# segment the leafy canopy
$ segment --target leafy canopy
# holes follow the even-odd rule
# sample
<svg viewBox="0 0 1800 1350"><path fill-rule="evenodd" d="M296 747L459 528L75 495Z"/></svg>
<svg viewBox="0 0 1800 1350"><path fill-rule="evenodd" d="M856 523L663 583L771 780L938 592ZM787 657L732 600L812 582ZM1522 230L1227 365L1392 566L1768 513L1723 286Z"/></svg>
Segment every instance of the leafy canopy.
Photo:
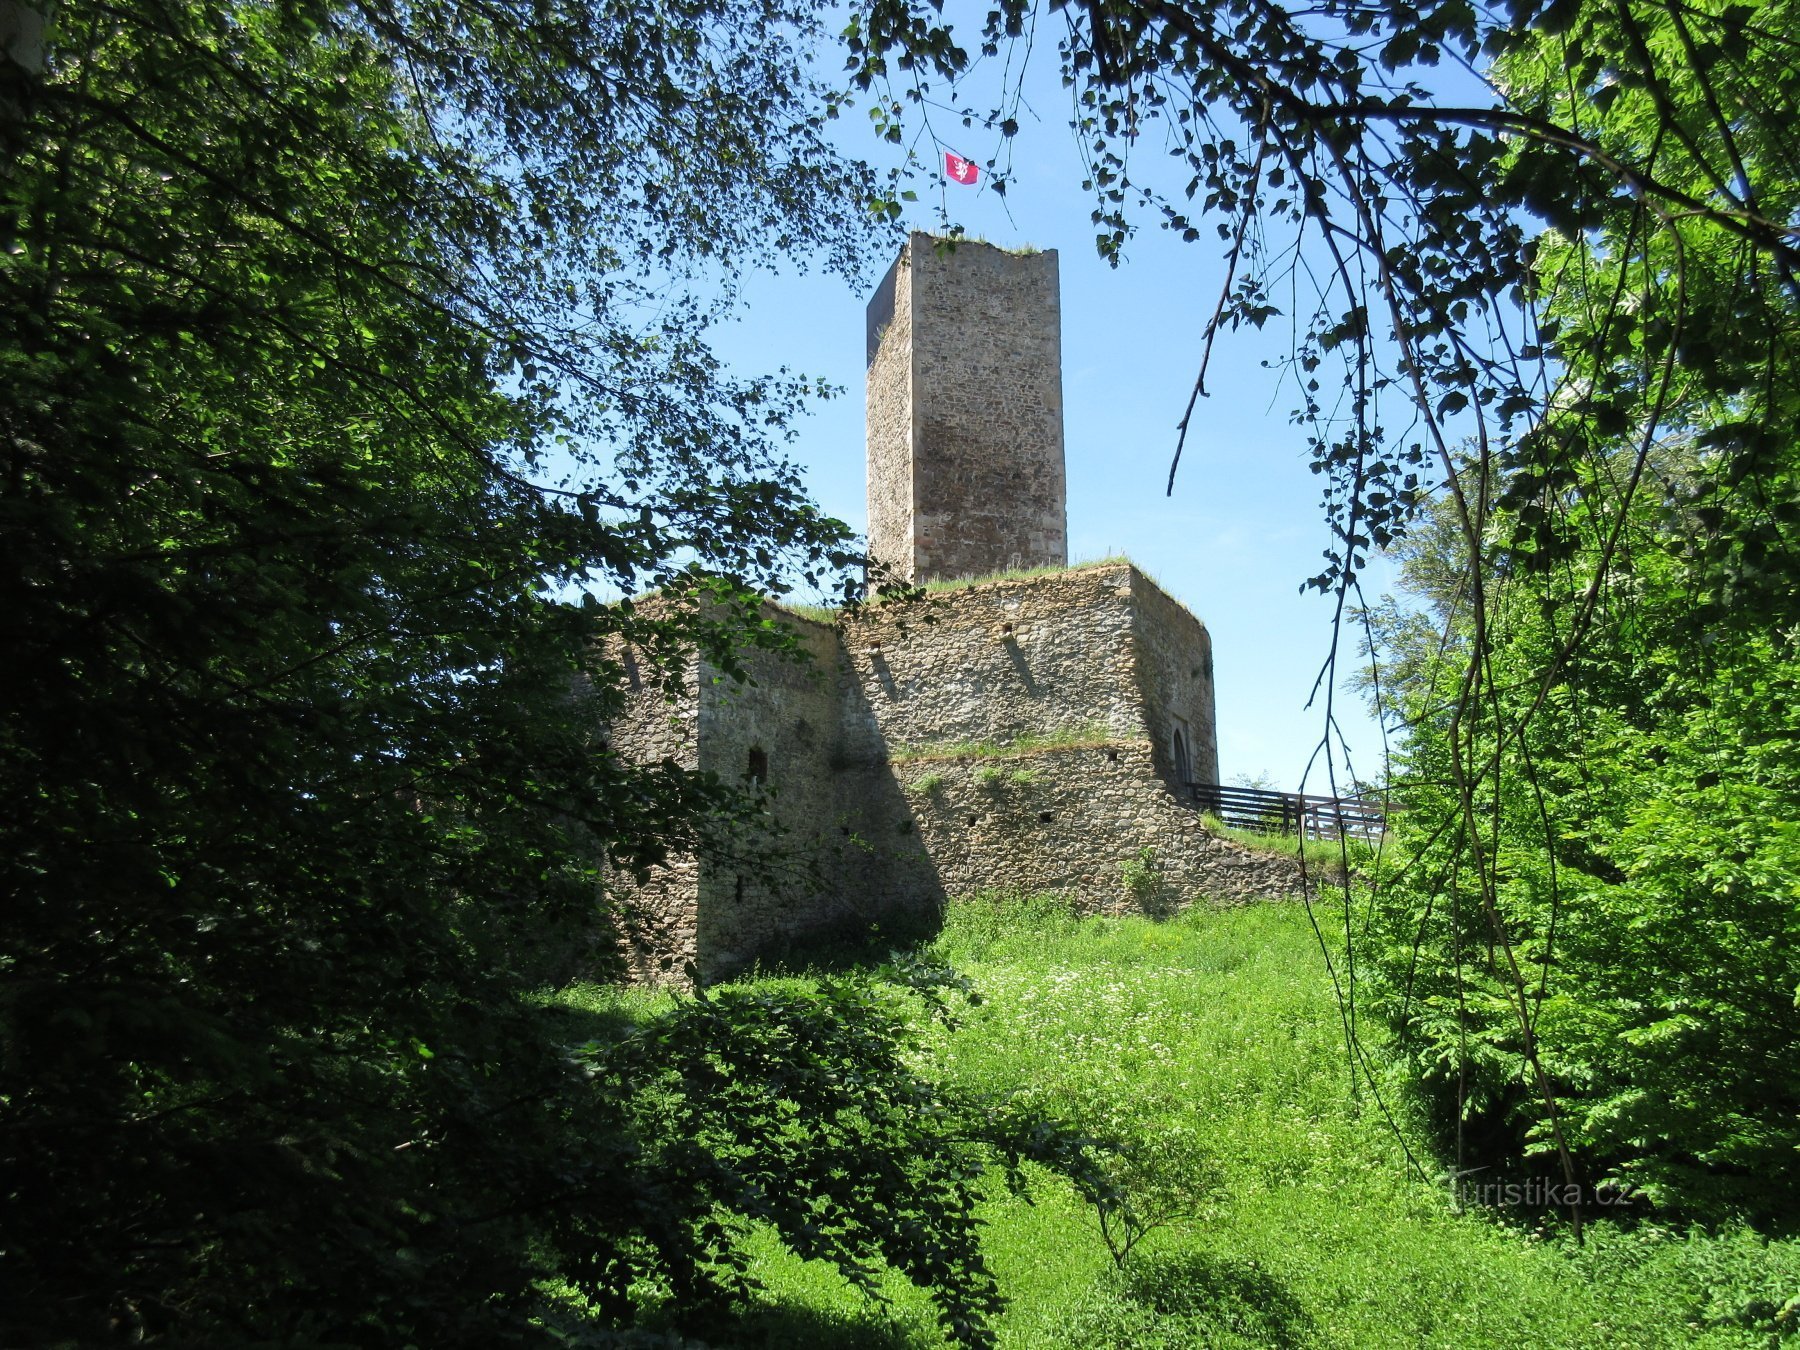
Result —
<svg viewBox="0 0 1800 1350"><path fill-rule="evenodd" d="M994 1299L967 1211L980 1149L924 1112L931 1089L899 1059L904 1021L867 992L684 1005L642 1032L576 1026L539 997L544 983L614 968L604 882L721 830L739 806L723 784L676 767L623 764L600 737L623 681L605 653L628 641L657 679L697 645L728 672L746 645L785 643L757 606L801 575L842 579L851 539L805 501L779 440L808 388L799 378L728 379L704 339L743 268L790 254L848 270L872 248L865 175L823 140L831 106L806 69L812 11L783 3L380 5L128 0L58 10L37 71L9 66L0 219L7 337L0 341L0 599L10 668L0 721L0 1164L0 1339L21 1343L499 1344L609 1338L660 1288L675 1320L746 1293L731 1248L748 1216L770 1217L795 1244L861 1275L882 1258L939 1287L951 1328L975 1342ZM597 583L672 593L667 607L594 604ZM836 1186L851 1157L889 1184ZM730 1089L702 1089L696 1074L731 1063Z"/></svg>

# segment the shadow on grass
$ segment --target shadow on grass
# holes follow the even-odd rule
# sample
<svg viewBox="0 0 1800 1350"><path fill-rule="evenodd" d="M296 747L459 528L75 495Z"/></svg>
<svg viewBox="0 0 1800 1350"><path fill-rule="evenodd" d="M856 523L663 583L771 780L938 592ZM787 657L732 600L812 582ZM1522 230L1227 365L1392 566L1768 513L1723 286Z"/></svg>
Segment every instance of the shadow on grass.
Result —
<svg viewBox="0 0 1800 1350"><path fill-rule="evenodd" d="M734 980L774 977L841 975L877 967L889 961L895 952L913 951L930 943L942 929L944 914L939 911L924 915L895 917L875 925L849 925L834 929L819 930L792 940L774 952L764 954L750 969L730 977Z"/></svg>
<svg viewBox="0 0 1800 1350"><path fill-rule="evenodd" d="M1251 1259L1221 1257L1200 1251L1147 1255L1101 1284L1066 1324L1059 1339L1070 1346L1226 1346L1294 1350L1317 1342L1317 1325L1287 1286Z"/></svg>
<svg viewBox="0 0 1800 1350"><path fill-rule="evenodd" d="M851 1346L873 1350L912 1350L921 1343L885 1317L875 1305L857 1314L839 1314L795 1304L782 1303L754 1307L733 1320L716 1342L742 1350L801 1350L806 1347L834 1350Z"/></svg>
<svg viewBox="0 0 1800 1350"><path fill-rule="evenodd" d="M549 1004L544 1015L559 1019L559 1033L570 1043L589 1041L608 1043L620 1041L640 1025L639 1017L623 1006L598 1006L562 1002Z"/></svg>

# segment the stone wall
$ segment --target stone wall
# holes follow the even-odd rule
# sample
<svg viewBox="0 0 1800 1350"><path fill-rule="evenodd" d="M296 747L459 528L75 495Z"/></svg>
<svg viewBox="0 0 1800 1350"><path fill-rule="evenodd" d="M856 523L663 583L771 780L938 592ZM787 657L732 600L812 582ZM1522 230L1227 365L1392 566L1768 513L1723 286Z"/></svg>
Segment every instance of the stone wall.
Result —
<svg viewBox="0 0 1800 1350"><path fill-rule="evenodd" d="M1022 255L965 240L950 248L927 234L915 233L872 303L872 325L882 329L868 373L870 553L909 581L976 576L1012 569L1066 565L1066 492L1063 442L1058 264L1055 251ZM891 297L892 318L875 325L874 308L886 315Z"/></svg>
<svg viewBox="0 0 1800 1350"><path fill-rule="evenodd" d="M935 909L942 902L917 834L892 827L908 810L895 784L846 751L844 732L846 677L839 636L831 626L782 612L778 616L797 632L806 658L803 665L762 652L750 655L750 683L732 682L700 666L699 765L726 780L762 790L765 828L742 841L740 855L709 858L700 870L695 962L705 979L740 969L758 957L776 954L792 942L832 930L865 930L873 923Z"/></svg>
<svg viewBox="0 0 1800 1350"><path fill-rule="evenodd" d="M687 983L690 969L703 981L719 978L809 937L837 929L863 930L883 920L903 920L908 928L940 908L944 898L917 833L895 827L908 816L908 805L879 758L847 756L844 740L846 693L852 685L834 627L769 607L766 612L796 631L803 660L757 650L743 653L746 682L724 676L704 660L691 661L682 675L682 693L672 698L660 688L634 688L609 738L620 754L646 764L669 758L682 767L708 773L759 798L761 826L702 855L675 855L643 884L618 876L612 882L624 917L621 936L631 977L643 983Z"/></svg>
<svg viewBox="0 0 1800 1350"><path fill-rule="evenodd" d="M1196 811L1182 804L1164 785L1147 740L1103 746L1043 749L1002 756L923 759L896 766L942 889L952 898L998 888L1061 893L1084 913L1168 912L1197 903L1236 903L1297 893L1300 877L1295 859L1260 852L1207 834ZM1128 867L1145 879L1135 885L1128 881Z"/></svg>
<svg viewBox="0 0 1800 1350"><path fill-rule="evenodd" d="M1191 734L1192 772L1199 781L1217 781L1210 645L1204 626L1129 564L1114 563L978 584L903 604L868 606L829 625L789 616L809 659L804 665L753 652L746 661L752 682L737 684L695 662L691 698L638 694L614 743L629 753L675 760L763 790L764 828L741 842L741 853L673 860L644 889L633 949L639 979L680 979L690 962L703 979L717 978L814 933L898 920L912 926L961 894L1008 888L1062 892L1084 911L1165 910L1196 901L1239 901L1297 890L1297 864L1212 837L1176 788L1169 738L1177 717Z"/></svg>
<svg viewBox="0 0 1800 1350"><path fill-rule="evenodd" d="M686 969L696 961L700 859L684 853L653 869L649 879L641 884L621 875L608 879L620 920L622 954L632 980L642 983L684 982ZM689 771L699 768L699 659L691 657L681 675L681 694L672 697L648 673L635 650L622 646L612 653L625 671L628 688L625 710L608 729L609 745L625 758L641 764L658 764L666 759Z"/></svg>
<svg viewBox="0 0 1800 1350"><path fill-rule="evenodd" d="M1142 736L1141 694L1134 681L1132 568L1120 563L1000 581L932 594L909 604L870 606L840 621L843 649L863 701L846 717L847 752L868 760L942 742L1083 734L1099 729L1108 737Z"/></svg>

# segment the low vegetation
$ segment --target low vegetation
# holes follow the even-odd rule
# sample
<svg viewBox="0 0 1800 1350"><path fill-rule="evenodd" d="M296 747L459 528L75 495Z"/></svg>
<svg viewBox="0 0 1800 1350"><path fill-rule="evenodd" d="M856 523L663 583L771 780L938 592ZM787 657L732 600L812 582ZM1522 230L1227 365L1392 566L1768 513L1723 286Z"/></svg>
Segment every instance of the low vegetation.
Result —
<svg viewBox="0 0 1800 1350"><path fill-rule="evenodd" d="M1130 560L1120 553L1099 558L1079 560L1066 566L1045 566L1011 569L977 576L931 579L914 589L906 590L899 603L908 603L919 598L947 592L963 590L995 582L1021 580L1058 575L1071 571L1127 564ZM845 611L840 605L810 603L783 599L777 603L779 608L797 617L827 624L835 623ZM1024 253L1033 251L1028 248L1008 251Z"/></svg>
<svg viewBox="0 0 1800 1350"><path fill-rule="evenodd" d="M1039 734L1028 734L1005 740L988 739L935 742L896 748L890 752L890 762L901 765L932 761L1002 759L1055 750L1106 748L1120 743L1120 738L1102 723L1095 722Z"/></svg>
<svg viewBox="0 0 1800 1350"><path fill-rule="evenodd" d="M1110 555L1105 557L1077 561L1065 567L1047 566L1011 569L973 577L933 579L924 583L921 589L926 595L969 588L994 582L1020 580L1063 574L1067 572L1101 567L1122 565L1130 561L1123 555Z"/></svg>
<svg viewBox="0 0 1800 1350"><path fill-rule="evenodd" d="M1372 864L1376 852L1367 841L1352 839L1316 839L1289 832L1252 830L1228 825L1212 812L1202 812L1202 820L1209 833L1244 845L1257 851L1289 857L1302 857L1309 871L1340 878L1348 871Z"/></svg>
<svg viewBox="0 0 1800 1350"><path fill-rule="evenodd" d="M1379 1085L1394 1126L1365 1087L1360 1103L1348 1093L1337 1007L1305 912L1296 905L1190 911L1170 920L1076 917L1052 897L992 896L961 904L919 959L964 970L982 999L947 1024L929 1023L915 1054L948 1096L1069 1119L1134 1147L1109 1165L1137 1201L1135 1246L1107 1242L1094 1210L1070 1184L1028 1165L1029 1196L1011 1195L996 1172L979 1181L987 1257L1007 1306L992 1324L1001 1346L1466 1347L1765 1346L1793 1333L1800 1274L1800 1241L1769 1241L1742 1226L1690 1231L1645 1209L1592 1223L1579 1247L1555 1215L1527 1206L1461 1209L1406 1082L1393 1071ZM940 1345L938 1311L897 1274L877 1280L873 1300L825 1263L795 1258L768 1228L755 1230L747 1245L760 1288L730 1338L740 1346ZM739 991L773 993L820 980L818 974L748 979ZM635 995L638 1016L669 1000Z"/></svg>

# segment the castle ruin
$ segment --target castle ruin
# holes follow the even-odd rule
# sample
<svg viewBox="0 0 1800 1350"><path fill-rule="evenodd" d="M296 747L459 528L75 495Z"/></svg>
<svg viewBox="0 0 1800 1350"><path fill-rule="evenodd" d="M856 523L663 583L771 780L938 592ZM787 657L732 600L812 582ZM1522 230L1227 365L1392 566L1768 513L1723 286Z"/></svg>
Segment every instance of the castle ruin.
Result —
<svg viewBox="0 0 1800 1350"><path fill-rule="evenodd" d="M665 759L763 790L770 843L784 864L759 875L725 857L678 857L625 895L625 946L634 977L651 982L717 979L808 934L932 916L958 896L1001 887L1060 892L1085 911L1170 907L1198 898L1242 899L1292 891L1294 864L1217 839L1205 830L1186 785L1218 782L1211 641L1202 623L1126 560L1067 568L1057 257L912 234L870 304L868 318L868 476L870 557L891 574L915 583L967 579L912 602L868 604L826 623L777 609L810 659L801 663L753 652L747 682L724 679L696 655L676 700L653 688L636 691L611 736L618 751L650 763Z"/></svg>

